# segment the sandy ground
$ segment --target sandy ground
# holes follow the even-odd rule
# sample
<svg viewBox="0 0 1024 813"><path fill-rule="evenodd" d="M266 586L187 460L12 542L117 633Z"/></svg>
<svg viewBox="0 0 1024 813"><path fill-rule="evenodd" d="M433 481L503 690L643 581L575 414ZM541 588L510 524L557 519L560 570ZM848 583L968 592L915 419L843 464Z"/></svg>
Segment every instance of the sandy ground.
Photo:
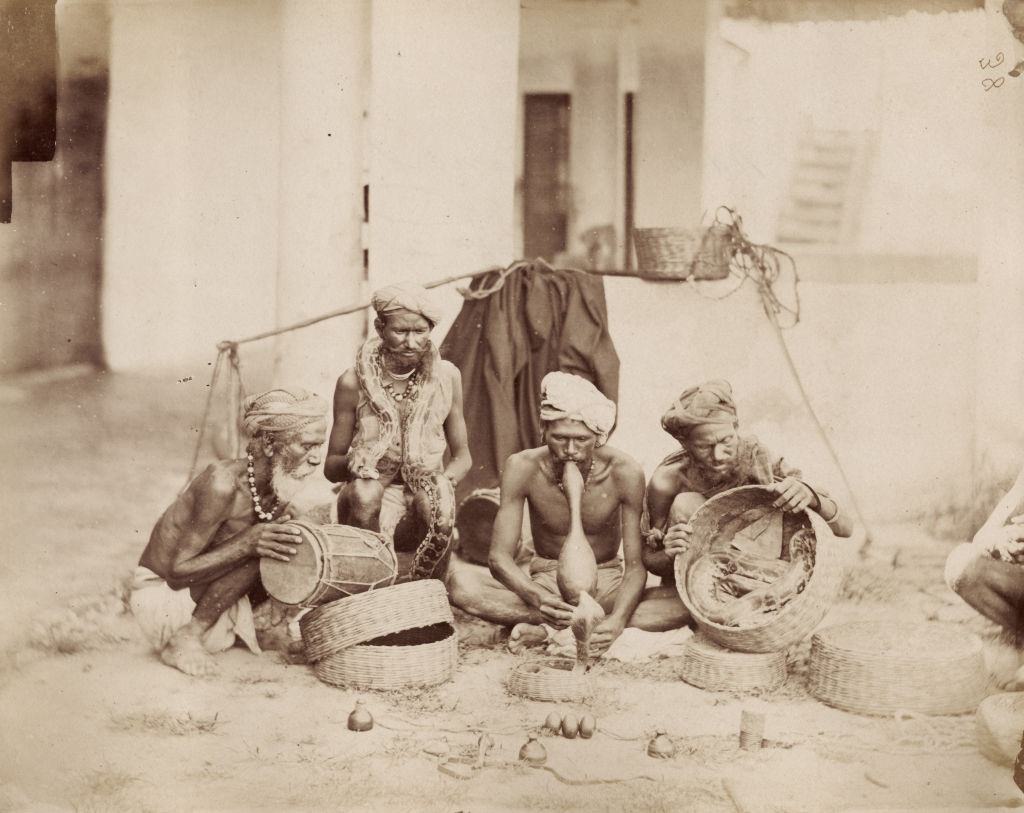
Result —
<svg viewBox="0 0 1024 813"><path fill-rule="evenodd" d="M593 669L594 696L587 704L560 704L559 710L595 714L599 731L590 741L541 735L552 771L517 766L515 757L527 734L537 732L553 706L508 695L504 683L517 658L496 647L463 647L454 680L434 689L358 693L321 684L306 666L288 663L275 652L257 658L239 647L220 657L220 675L196 680L163 666L145 646L124 606L121 584L141 550L153 522L183 482L204 392L166 377L94 375L46 384L1 386L4 533L0 588L6 597L0 635L0 810L404 810L414 811L595 810L778 810L991 809L1022 804L1008 770L984 759L975 749L973 716L902 720L856 716L821 705L804 690L799 658L782 688L756 699L700 691L679 680L680 659L666 658L641 666L608 662ZM825 623L855 618L933 619L980 630L977 620L941 584L941 563L948 546L905 524L877 530L873 561L850 576L845 598ZM454 755L476 755L481 733L495 741L481 769L465 768L464 779L446 775L429 753L443 737ZM752 754L737 749L739 711L753 704L767 712L769 748ZM363 697L378 721L373 731L355 734L344 724L357 696ZM679 751L671 761L646 756L646 740L658 726L668 731Z"/></svg>

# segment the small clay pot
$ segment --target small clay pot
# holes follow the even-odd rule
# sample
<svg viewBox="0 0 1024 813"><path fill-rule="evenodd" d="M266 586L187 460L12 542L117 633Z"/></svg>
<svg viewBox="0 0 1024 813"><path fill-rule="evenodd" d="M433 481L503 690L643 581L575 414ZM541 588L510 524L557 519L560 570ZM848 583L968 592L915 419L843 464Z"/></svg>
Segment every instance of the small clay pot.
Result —
<svg viewBox="0 0 1024 813"><path fill-rule="evenodd" d="M590 713L582 716L579 722L578 731L580 737L584 739L588 739L592 737L596 730L596 720Z"/></svg>
<svg viewBox="0 0 1024 813"><path fill-rule="evenodd" d="M353 710L348 717L347 726L349 730L359 732L368 731L373 728L374 722L372 715L366 708L362 700L357 700Z"/></svg>
<svg viewBox="0 0 1024 813"><path fill-rule="evenodd" d="M526 742L521 748L519 754L520 760L532 766L540 766L545 764L547 756L546 750L542 744L538 742L536 737L531 735Z"/></svg>
<svg viewBox="0 0 1024 813"><path fill-rule="evenodd" d="M566 714L562 721L561 728L563 736L569 739L573 739L577 736L578 730L578 722L576 717L572 714Z"/></svg>

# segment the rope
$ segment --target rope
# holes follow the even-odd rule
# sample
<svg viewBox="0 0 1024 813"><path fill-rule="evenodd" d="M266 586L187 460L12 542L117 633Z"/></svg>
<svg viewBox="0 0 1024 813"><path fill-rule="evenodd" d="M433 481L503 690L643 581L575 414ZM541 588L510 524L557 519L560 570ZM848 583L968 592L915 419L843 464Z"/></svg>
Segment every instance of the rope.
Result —
<svg viewBox="0 0 1024 813"><path fill-rule="evenodd" d="M826 429L814 408L809 395L793 359L783 331L797 325L800 320L801 305L799 291L799 277L793 257L785 251L768 245L752 243L742 229L742 218L731 208L722 205L716 212L713 226L719 226L726 231L731 250L730 275L738 278L738 282L723 294L712 295L691 276L687 280L702 298L717 301L733 295L749 280L756 286L765 312L804 405L817 431L846 488L854 514L866 530L866 536L860 552L863 556L871 542L871 532L846 471ZM784 263L788 264L791 275L792 305L787 305L776 292L776 286L783 277ZM723 213L728 216L728 220L723 219Z"/></svg>

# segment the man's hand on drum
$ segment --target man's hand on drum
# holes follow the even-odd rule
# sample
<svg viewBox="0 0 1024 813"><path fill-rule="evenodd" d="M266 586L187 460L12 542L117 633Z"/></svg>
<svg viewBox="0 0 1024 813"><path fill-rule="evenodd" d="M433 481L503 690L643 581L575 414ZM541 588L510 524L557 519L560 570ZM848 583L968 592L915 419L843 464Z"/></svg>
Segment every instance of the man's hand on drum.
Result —
<svg viewBox="0 0 1024 813"><path fill-rule="evenodd" d="M767 486L767 489L779 495L772 505L776 508L780 508L789 513L797 513L810 507L817 502L814 492L805 484L793 477L787 477L782 480Z"/></svg>
<svg viewBox="0 0 1024 813"><path fill-rule="evenodd" d="M535 606L543 617L543 623L559 629L567 627L570 622L575 608L555 595L544 592L536 597L538 602Z"/></svg>
<svg viewBox="0 0 1024 813"><path fill-rule="evenodd" d="M688 521L672 525L665 533L663 540L663 546L665 551L669 556L674 557L684 552L688 549L692 532L692 526Z"/></svg>
<svg viewBox="0 0 1024 813"><path fill-rule="evenodd" d="M278 521L258 524L249 529L251 550L254 555L261 558L271 558L286 562L290 561L290 556L297 554L297 546L302 543L301 534L298 528L284 524L290 517L284 514Z"/></svg>
<svg viewBox="0 0 1024 813"><path fill-rule="evenodd" d="M354 478L359 479L367 479L378 480L380 476L378 471L371 461L368 455L364 453L355 453L349 459L348 463L350 471Z"/></svg>

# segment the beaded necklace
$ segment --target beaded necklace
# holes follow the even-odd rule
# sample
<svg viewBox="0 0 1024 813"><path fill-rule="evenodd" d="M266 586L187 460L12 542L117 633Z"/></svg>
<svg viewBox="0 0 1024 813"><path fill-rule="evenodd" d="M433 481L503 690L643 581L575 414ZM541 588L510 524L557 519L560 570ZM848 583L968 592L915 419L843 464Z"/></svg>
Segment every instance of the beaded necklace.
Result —
<svg viewBox="0 0 1024 813"><path fill-rule="evenodd" d="M251 453L247 453L247 471L249 486L255 513L261 521L268 522L274 518L274 512L280 508L280 502L276 495L273 505L268 512L264 511L255 485L254 466L254 458Z"/></svg>

